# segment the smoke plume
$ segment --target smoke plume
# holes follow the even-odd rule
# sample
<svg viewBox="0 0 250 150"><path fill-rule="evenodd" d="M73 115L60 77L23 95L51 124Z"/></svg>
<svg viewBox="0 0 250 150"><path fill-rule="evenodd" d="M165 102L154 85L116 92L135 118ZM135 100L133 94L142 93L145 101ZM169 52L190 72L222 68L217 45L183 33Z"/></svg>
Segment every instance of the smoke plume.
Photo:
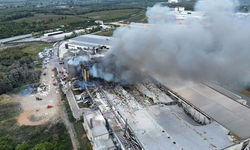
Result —
<svg viewBox="0 0 250 150"><path fill-rule="evenodd" d="M73 58L68 61L68 64L76 66L80 66L78 65L82 62L88 62L89 60L89 58L86 54L85 56L78 56Z"/></svg>
<svg viewBox="0 0 250 150"><path fill-rule="evenodd" d="M176 21L176 15L167 7L162 6L158 4L148 8L146 14L149 24L147 25L141 25L132 23L129 27L120 27L114 33L115 40L111 46L110 50L102 60L94 65L91 71L93 76L103 78L108 81L113 81L117 82L124 81L128 83L134 83L142 79L142 74L146 73L151 74L156 74L165 77L172 76L184 79L201 81L212 80L224 83L247 83L250 79L250 20L247 18L241 19L235 15L235 9L238 5L237 1L231 0L204 0L196 2L195 13L180 23ZM201 14L196 16L194 14Z"/></svg>

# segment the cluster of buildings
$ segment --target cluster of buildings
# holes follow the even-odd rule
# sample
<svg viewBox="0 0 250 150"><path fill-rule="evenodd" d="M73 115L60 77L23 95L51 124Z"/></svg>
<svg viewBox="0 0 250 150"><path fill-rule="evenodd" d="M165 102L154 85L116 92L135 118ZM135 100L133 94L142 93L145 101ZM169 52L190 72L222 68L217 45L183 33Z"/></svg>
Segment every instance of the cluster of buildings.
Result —
<svg viewBox="0 0 250 150"><path fill-rule="evenodd" d="M168 3L176 3L180 2L180 0L168 0Z"/></svg>
<svg viewBox="0 0 250 150"><path fill-rule="evenodd" d="M103 54L108 51L110 47L110 43L112 39L111 37L107 37L88 34L84 35L78 36L69 40L65 42L62 42L61 46L59 47L60 51L59 57L61 65L62 64L64 64L65 71L68 73L70 78L76 78L83 79L83 77L86 82L86 76L89 76L88 70L87 72L86 69L89 69L94 62L104 56Z"/></svg>
<svg viewBox="0 0 250 150"><path fill-rule="evenodd" d="M207 17L203 12L193 11L187 11L186 12L185 7L173 7L172 9L171 7L171 10L170 14L174 16L175 16L177 23L182 24L182 22L189 19L196 20L204 22L206 21Z"/></svg>
<svg viewBox="0 0 250 150"><path fill-rule="evenodd" d="M108 30L112 29L112 27L108 25L105 25L103 21L101 20L97 20L95 21L96 25L91 26L84 29L76 30L72 32L70 32L64 33L63 31L59 31L59 28L58 31L45 33L40 39L42 40L40 41L49 42L53 42L63 40L66 38L64 37L69 37L73 35L74 34L78 35L82 35L88 33L92 30L97 28L100 27L102 31L104 30ZM61 27L64 27L64 25L61 25Z"/></svg>
<svg viewBox="0 0 250 150"><path fill-rule="evenodd" d="M115 40L114 38L94 35L82 35L67 41L61 44L60 56L66 71L71 79L71 88L68 90L78 90L81 94L75 95L76 103L88 103L89 110L83 113L83 126L92 145L94 150L113 150L111 149L133 150L141 149L150 150L154 149L181 150L199 149L210 150L220 149L227 150L247 150L250 146L250 110L246 101L240 95L231 92L214 83L198 83L176 79L161 78L155 75L142 82L125 88L118 83L110 83L101 79L93 78L89 72L91 66L109 50L111 41Z"/></svg>
<svg viewBox="0 0 250 150"><path fill-rule="evenodd" d="M66 38L64 37L69 37L73 34L75 33L76 34L83 34L85 33L85 29L79 29L81 30L76 30L73 32L64 33L63 31L57 31L44 34L45 35L40 38L42 40L40 41L49 42L53 42L61 40L63 40Z"/></svg>

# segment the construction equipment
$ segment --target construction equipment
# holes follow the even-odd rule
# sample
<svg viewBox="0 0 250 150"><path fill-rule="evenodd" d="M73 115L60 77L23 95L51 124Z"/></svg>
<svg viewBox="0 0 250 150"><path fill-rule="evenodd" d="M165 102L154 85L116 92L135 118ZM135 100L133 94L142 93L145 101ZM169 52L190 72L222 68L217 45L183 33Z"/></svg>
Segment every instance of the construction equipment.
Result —
<svg viewBox="0 0 250 150"><path fill-rule="evenodd" d="M53 106L51 105L47 105L47 109L53 108Z"/></svg>

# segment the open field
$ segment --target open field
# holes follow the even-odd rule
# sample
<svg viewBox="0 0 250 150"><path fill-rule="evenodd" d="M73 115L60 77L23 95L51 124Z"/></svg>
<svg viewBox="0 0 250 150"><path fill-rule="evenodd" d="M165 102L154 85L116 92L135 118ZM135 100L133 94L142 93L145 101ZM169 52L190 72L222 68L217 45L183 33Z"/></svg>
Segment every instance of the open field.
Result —
<svg viewBox="0 0 250 150"><path fill-rule="evenodd" d="M41 81L41 83L46 85L47 86L45 91L36 94L30 95L25 96L20 98L21 99L20 101L22 105L23 110L24 110L22 114L18 117L18 121L20 124L27 125L37 125L42 124L48 121L52 121L57 122L61 110L60 106L62 105L60 100L59 99L59 94L56 94L56 91L58 91L58 87L52 85L53 80L52 75L55 73L51 71L51 68L49 68L44 70L47 74L46 76L42 76ZM36 100L36 96L37 97L43 98L42 99L41 101ZM49 105L53 106L53 108L47 109L48 104ZM32 120L31 121L32 118L36 118ZM38 121L33 121L36 120Z"/></svg>
<svg viewBox="0 0 250 150"><path fill-rule="evenodd" d="M15 22L19 22L25 21L29 23L36 22L43 22L50 28L56 28L60 26L61 25L65 25L73 22L80 21L86 21L87 19L78 16L68 15L58 15L42 14L36 14L32 17L23 18L15 20Z"/></svg>
<svg viewBox="0 0 250 150"><path fill-rule="evenodd" d="M147 23L147 18L145 14L146 12L146 10L142 9L144 10L140 10L139 13L136 14L129 18L124 20L124 23L133 22L143 23Z"/></svg>
<svg viewBox="0 0 250 150"><path fill-rule="evenodd" d="M81 150L89 150L93 149L90 147L92 147L86 135L86 133L84 129L81 120L80 122L76 122L74 123L74 127L76 131L78 140L80 143L81 148L84 148Z"/></svg>
<svg viewBox="0 0 250 150"><path fill-rule="evenodd" d="M105 11L101 11L90 13L89 13L82 15L79 16L89 19L97 19L107 21L112 21L126 19L130 17L134 14L136 14L140 12L140 10L138 9L123 9L119 10L115 10Z"/></svg>
<svg viewBox="0 0 250 150"><path fill-rule="evenodd" d="M1 138L8 137L14 142L10 145L7 146L10 146L12 150L13 149L17 146L23 142L27 143L27 149L31 149L35 146L40 143L43 146L44 142L48 142L54 146L59 149L72 149L72 147L69 136L67 132L66 128L64 124L60 122L56 123L48 122L45 124L36 126L32 126L20 125L17 121L16 117L22 112L21 105L19 101L19 96L9 97L11 96L4 95L0 95L0 144L1 142Z"/></svg>
<svg viewBox="0 0 250 150"><path fill-rule="evenodd" d="M146 18L145 14L141 14L139 15L138 15L129 19L124 20L124 22L129 22L132 23L130 22L143 23L147 23L147 16Z"/></svg>
<svg viewBox="0 0 250 150"><path fill-rule="evenodd" d="M4 94L0 96L0 149L6 146L6 142L3 146L4 140L13 141L8 143L9 149L4 148L4 150L12 150L16 147L24 146L28 149L66 149L68 150L73 149L70 136L66 126L68 127L65 122L63 103L60 98L58 87L52 84L56 79L53 77L54 73L51 69L53 63L52 61L52 65L48 65L48 69L42 70L48 74L41 76L41 83L45 85L45 88L41 91L28 95L21 95L21 93L16 93L10 96ZM44 47L51 46L51 44L40 44L36 45L22 46L17 49L8 49L4 51L10 52L11 57L13 52L17 53L19 54L14 57L19 56L24 59L36 56L38 52L42 50ZM42 100L36 100L36 96L42 98ZM48 104L52 106L52 108L48 108ZM73 147L76 149L76 146Z"/></svg>
<svg viewBox="0 0 250 150"><path fill-rule="evenodd" d="M89 26L94 25L94 20L100 19L106 22L117 21L132 18L140 15L145 12L144 8L140 7L136 7L129 3L124 4L113 5L109 6L104 4L90 4L85 6L83 5L77 5L73 7L68 7L71 5L66 5L62 9L62 5L54 5L46 7L41 8L37 8L33 6L29 5L20 7L12 8L8 8L0 11L0 33L1 31L0 39L5 38L11 37L19 35L30 34L36 32L41 32L50 29L59 28L62 24L64 27L60 30L66 31L70 31L81 28L85 28Z"/></svg>
<svg viewBox="0 0 250 150"><path fill-rule="evenodd" d="M21 50L24 52L30 54L34 56L36 56L39 52L44 51L42 50L46 47L51 47L52 45L53 44L49 44L45 43L47 44L37 44L25 47L25 48Z"/></svg>
<svg viewBox="0 0 250 150"><path fill-rule="evenodd" d="M97 33L96 35L105 36L112 36L114 31L115 30L107 30L109 31L105 31Z"/></svg>

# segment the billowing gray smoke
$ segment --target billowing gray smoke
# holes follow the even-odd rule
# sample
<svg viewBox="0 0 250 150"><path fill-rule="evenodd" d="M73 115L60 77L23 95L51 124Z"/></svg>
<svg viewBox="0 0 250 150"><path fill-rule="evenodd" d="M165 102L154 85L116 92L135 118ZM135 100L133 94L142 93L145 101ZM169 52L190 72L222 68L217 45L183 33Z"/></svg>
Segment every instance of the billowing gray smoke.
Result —
<svg viewBox="0 0 250 150"><path fill-rule="evenodd" d="M205 14L202 20L191 17L180 24L176 23L175 17L168 7L164 7L158 4L153 7L148 9L146 14L148 18L149 25L144 26L131 23L131 27L120 27L114 32L114 36L117 40L113 44L111 49L107 54L105 58L93 66L91 73L96 77L101 77L108 81L125 81L129 83L133 83L140 80L142 73L156 74L164 77L171 76L178 77L186 79L203 81L206 80L213 80L225 83L244 83L249 82L250 78L250 19L241 19L235 15L235 9L237 5L237 1L223 0L203 0L197 2L195 10Z"/></svg>
<svg viewBox="0 0 250 150"><path fill-rule="evenodd" d="M77 66L82 62L86 62L89 61L89 57L86 55L84 56L78 56L73 58L68 61L68 64L72 65Z"/></svg>

